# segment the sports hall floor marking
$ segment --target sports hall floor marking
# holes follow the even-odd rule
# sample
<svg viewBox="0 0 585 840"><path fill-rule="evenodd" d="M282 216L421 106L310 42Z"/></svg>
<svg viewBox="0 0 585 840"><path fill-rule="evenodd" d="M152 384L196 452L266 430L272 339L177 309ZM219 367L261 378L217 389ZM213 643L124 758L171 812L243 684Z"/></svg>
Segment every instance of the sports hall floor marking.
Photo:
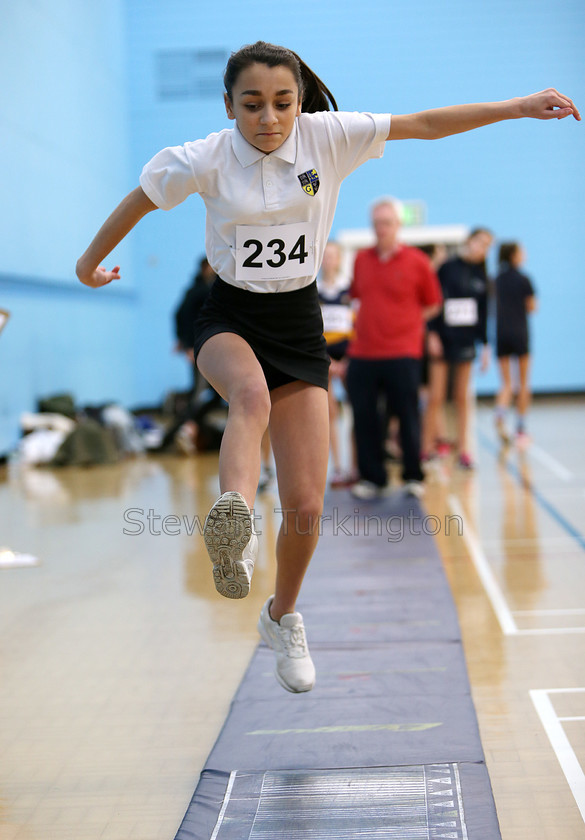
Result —
<svg viewBox="0 0 585 840"><path fill-rule="evenodd" d="M585 688L569 688L567 689L539 689L530 691L530 696L572 792L582 817L585 822L585 774L570 743L562 725L563 722L576 721L585 721L585 716L569 717L558 717L550 698L551 694L585 693Z"/></svg>
<svg viewBox="0 0 585 840"><path fill-rule="evenodd" d="M448 496L448 503L453 514L460 517L463 524L462 536L474 564L476 570L491 603L503 633L508 636L517 635L546 635L579 634L585 633L585 626L538 628L522 629L518 627L515 616L527 615L523 610L515 612L511 610L483 550L479 539L470 524L457 497L452 494ZM544 616L557 615L585 615L585 610L567 610L560 609L536 611L531 614L538 614Z"/></svg>
<svg viewBox="0 0 585 840"><path fill-rule="evenodd" d="M479 540L468 521L458 498L451 494L448 498L448 505L454 515L459 516L463 523L462 535L477 572L495 612L504 635L515 635L520 632L516 622L480 544Z"/></svg>
<svg viewBox="0 0 585 840"><path fill-rule="evenodd" d="M505 464L506 469L510 475L514 477L523 488L529 491L537 503L552 516L552 517L578 544L585 551L585 536L575 527L563 515L535 486L533 482L529 481L525 478L514 464L507 460ZM477 435L482 447L496 457L499 455L499 448L494 442L482 429L478 429Z"/></svg>
<svg viewBox="0 0 585 840"><path fill-rule="evenodd" d="M552 456L540 447L535 444L531 443L530 448L530 453L533 458L537 460L559 478L564 481L571 481L574 476L568 469Z"/></svg>

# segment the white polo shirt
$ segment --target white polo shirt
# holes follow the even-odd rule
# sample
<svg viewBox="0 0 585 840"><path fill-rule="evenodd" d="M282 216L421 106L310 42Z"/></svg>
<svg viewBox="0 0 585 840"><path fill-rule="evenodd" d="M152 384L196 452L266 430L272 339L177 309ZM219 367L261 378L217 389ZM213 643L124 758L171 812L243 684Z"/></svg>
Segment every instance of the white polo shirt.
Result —
<svg viewBox="0 0 585 840"><path fill-rule="evenodd" d="M390 128L390 114L319 112L297 116L292 133L280 148L266 155L245 140L237 127L212 134L206 138L162 150L143 169L139 182L147 196L161 209L170 210L193 193L199 193L207 207L206 252L212 268L227 283L256 292L290 291L310 284L317 275L332 224L341 181L368 159L382 156Z"/></svg>

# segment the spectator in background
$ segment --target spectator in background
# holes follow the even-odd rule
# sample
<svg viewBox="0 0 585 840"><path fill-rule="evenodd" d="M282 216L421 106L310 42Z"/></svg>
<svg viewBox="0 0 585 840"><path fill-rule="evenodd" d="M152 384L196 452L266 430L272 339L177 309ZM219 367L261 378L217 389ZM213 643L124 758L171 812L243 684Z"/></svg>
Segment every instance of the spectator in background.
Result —
<svg viewBox="0 0 585 840"><path fill-rule="evenodd" d="M446 400L449 366L454 366L453 382L457 421L456 443L459 467L472 470L474 465L468 450L468 395L473 360L476 356L476 343L482 343L481 368L485 371L489 363L489 346L487 342L487 297L488 285L485 260L493 241L492 233L485 228L475 228L468 237L461 254L445 262L438 271L444 300L442 312L428 324L428 347L430 362L429 393L423 432L423 451L425 459L437 454L435 448L438 435L438 419Z"/></svg>
<svg viewBox="0 0 585 840"><path fill-rule="evenodd" d="M212 285L217 276L211 267L206 257L200 259L198 270L175 313L176 351L184 353L193 365L195 389L197 385L197 370L194 363L193 352L195 333L194 329L195 321L206 300Z"/></svg>
<svg viewBox="0 0 585 840"><path fill-rule="evenodd" d="M345 377L345 361L349 342L353 334L353 313L349 291L350 279L342 272L342 250L337 242L329 241L326 246L317 283L323 321L324 336L330 358L328 398L329 404L330 450L333 467L333 474L330 480L330 486L334 489L347 486L351 477L342 471L339 434L339 409L334 380Z"/></svg>
<svg viewBox="0 0 585 840"><path fill-rule="evenodd" d="M420 250L428 256L436 273L439 269L449 257L447 247L442 243L436 242L434 243L424 244L418 246Z"/></svg>
<svg viewBox="0 0 585 840"><path fill-rule="evenodd" d="M191 285L186 291L174 315L176 339L175 351L184 354L191 366L193 375L191 393L187 402L180 410L165 433L159 448L163 450L175 443L178 449L185 454L190 454L196 451L197 426L194 416L197 411L195 404L205 384L205 380L200 375L194 360L195 321L206 300L216 275L205 256L199 260L198 268Z"/></svg>
<svg viewBox="0 0 585 840"><path fill-rule="evenodd" d="M442 243L431 243L417 246L430 258L433 269L437 272L450 256L446 245ZM444 410L438 410L436 420L436 451L439 456L447 455L451 449L447 437L447 428ZM429 370L428 334L425 329L424 347L423 351L420 394L423 408L425 412L428 398Z"/></svg>
<svg viewBox="0 0 585 840"><path fill-rule="evenodd" d="M497 317L496 336L496 350L501 380L501 386L496 400L495 423L502 442L509 443L510 439L506 423L506 416L513 397L512 368L516 369L518 386L516 440L521 445L528 441L526 430L526 415L530 401L529 371L530 367L530 347L528 323L528 313L534 312L536 308L535 290L529 278L519 271L525 257L524 250L518 242L501 243L499 251L499 271L496 281L496 313Z"/></svg>
<svg viewBox="0 0 585 840"><path fill-rule="evenodd" d="M400 204L392 199L382 199L375 204L371 213L376 241L375 246L358 253L355 262L351 296L359 301L354 338L350 344L347 388L354 415L358 467L361 478L351 489L356 498L370 499L385 495L387 487L384 446L387 411L398 417L400 439L403 456L403 480L408 494L420 497L423 490L420 460L420 425L419 402L420 372L425 321L439 312L441 301L440 286L428 258L417 249L399 243Z"/></svg>

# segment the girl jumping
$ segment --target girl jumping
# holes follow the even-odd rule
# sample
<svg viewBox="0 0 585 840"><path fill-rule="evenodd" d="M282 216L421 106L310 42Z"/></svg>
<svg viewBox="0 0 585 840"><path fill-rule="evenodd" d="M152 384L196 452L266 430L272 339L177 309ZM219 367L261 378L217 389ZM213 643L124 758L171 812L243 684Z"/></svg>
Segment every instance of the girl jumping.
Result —
<svg viewBox="0 0 585 840"><path fill-rule="evenodd" d="M258 41L231 55L225 73L225 108L235 127L160 152L144 167L139 185L115 208L77 264L77 276L88 286L98 288L120 277L118 265L109 271L100 264L144 215L158 208L169 210L198 192L207 209L206 250L210 264L218 276L196 326L195 358L202 374L230 406L219 459L220 497L207 516L204 532L217 590L226 597L244 597L249 590L257 547L252 512L260 469L260 443L266 427L270 428L283 518L276 546L277 569L275 591L264 606L258 623L261 636L276 654L276 676L287 691L304 692L314 687L315 671L307 645L302 617L295 609L303 578L316 545L326 479L329 440L327 387L329 361L325 346L315 280L332 223L341 181L366 160L382 156L385 140L432 139L460 133L499 121L524 117L543 119L580 117L571 100L552 89L502 102L462 105L404 115L330 112L336 101L321 80L291 50Z"/></svg>

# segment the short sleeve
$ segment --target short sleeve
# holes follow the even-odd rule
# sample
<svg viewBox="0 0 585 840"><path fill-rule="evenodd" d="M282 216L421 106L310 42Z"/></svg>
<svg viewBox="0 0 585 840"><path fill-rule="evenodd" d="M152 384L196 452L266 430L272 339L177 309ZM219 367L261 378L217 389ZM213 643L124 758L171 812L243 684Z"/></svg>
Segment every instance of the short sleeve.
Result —
<svg viewBox="0 0 585 840"><path fill-rule="evenodd" d="M382 157L390 129L391 115L351 112L322 112L332 153L332 157L337 173L341 178L345 178L358 167L369 159Z"/></svg>
<svg viewBox="0 0 585 840"><path fill-rule="evenodd" d="M169 210L181 203L191 194L201 191L191 165L189 144L182 146L168 147L159 152L144 166L140 178L140 185L147 196L160 209Z"/></svg>

